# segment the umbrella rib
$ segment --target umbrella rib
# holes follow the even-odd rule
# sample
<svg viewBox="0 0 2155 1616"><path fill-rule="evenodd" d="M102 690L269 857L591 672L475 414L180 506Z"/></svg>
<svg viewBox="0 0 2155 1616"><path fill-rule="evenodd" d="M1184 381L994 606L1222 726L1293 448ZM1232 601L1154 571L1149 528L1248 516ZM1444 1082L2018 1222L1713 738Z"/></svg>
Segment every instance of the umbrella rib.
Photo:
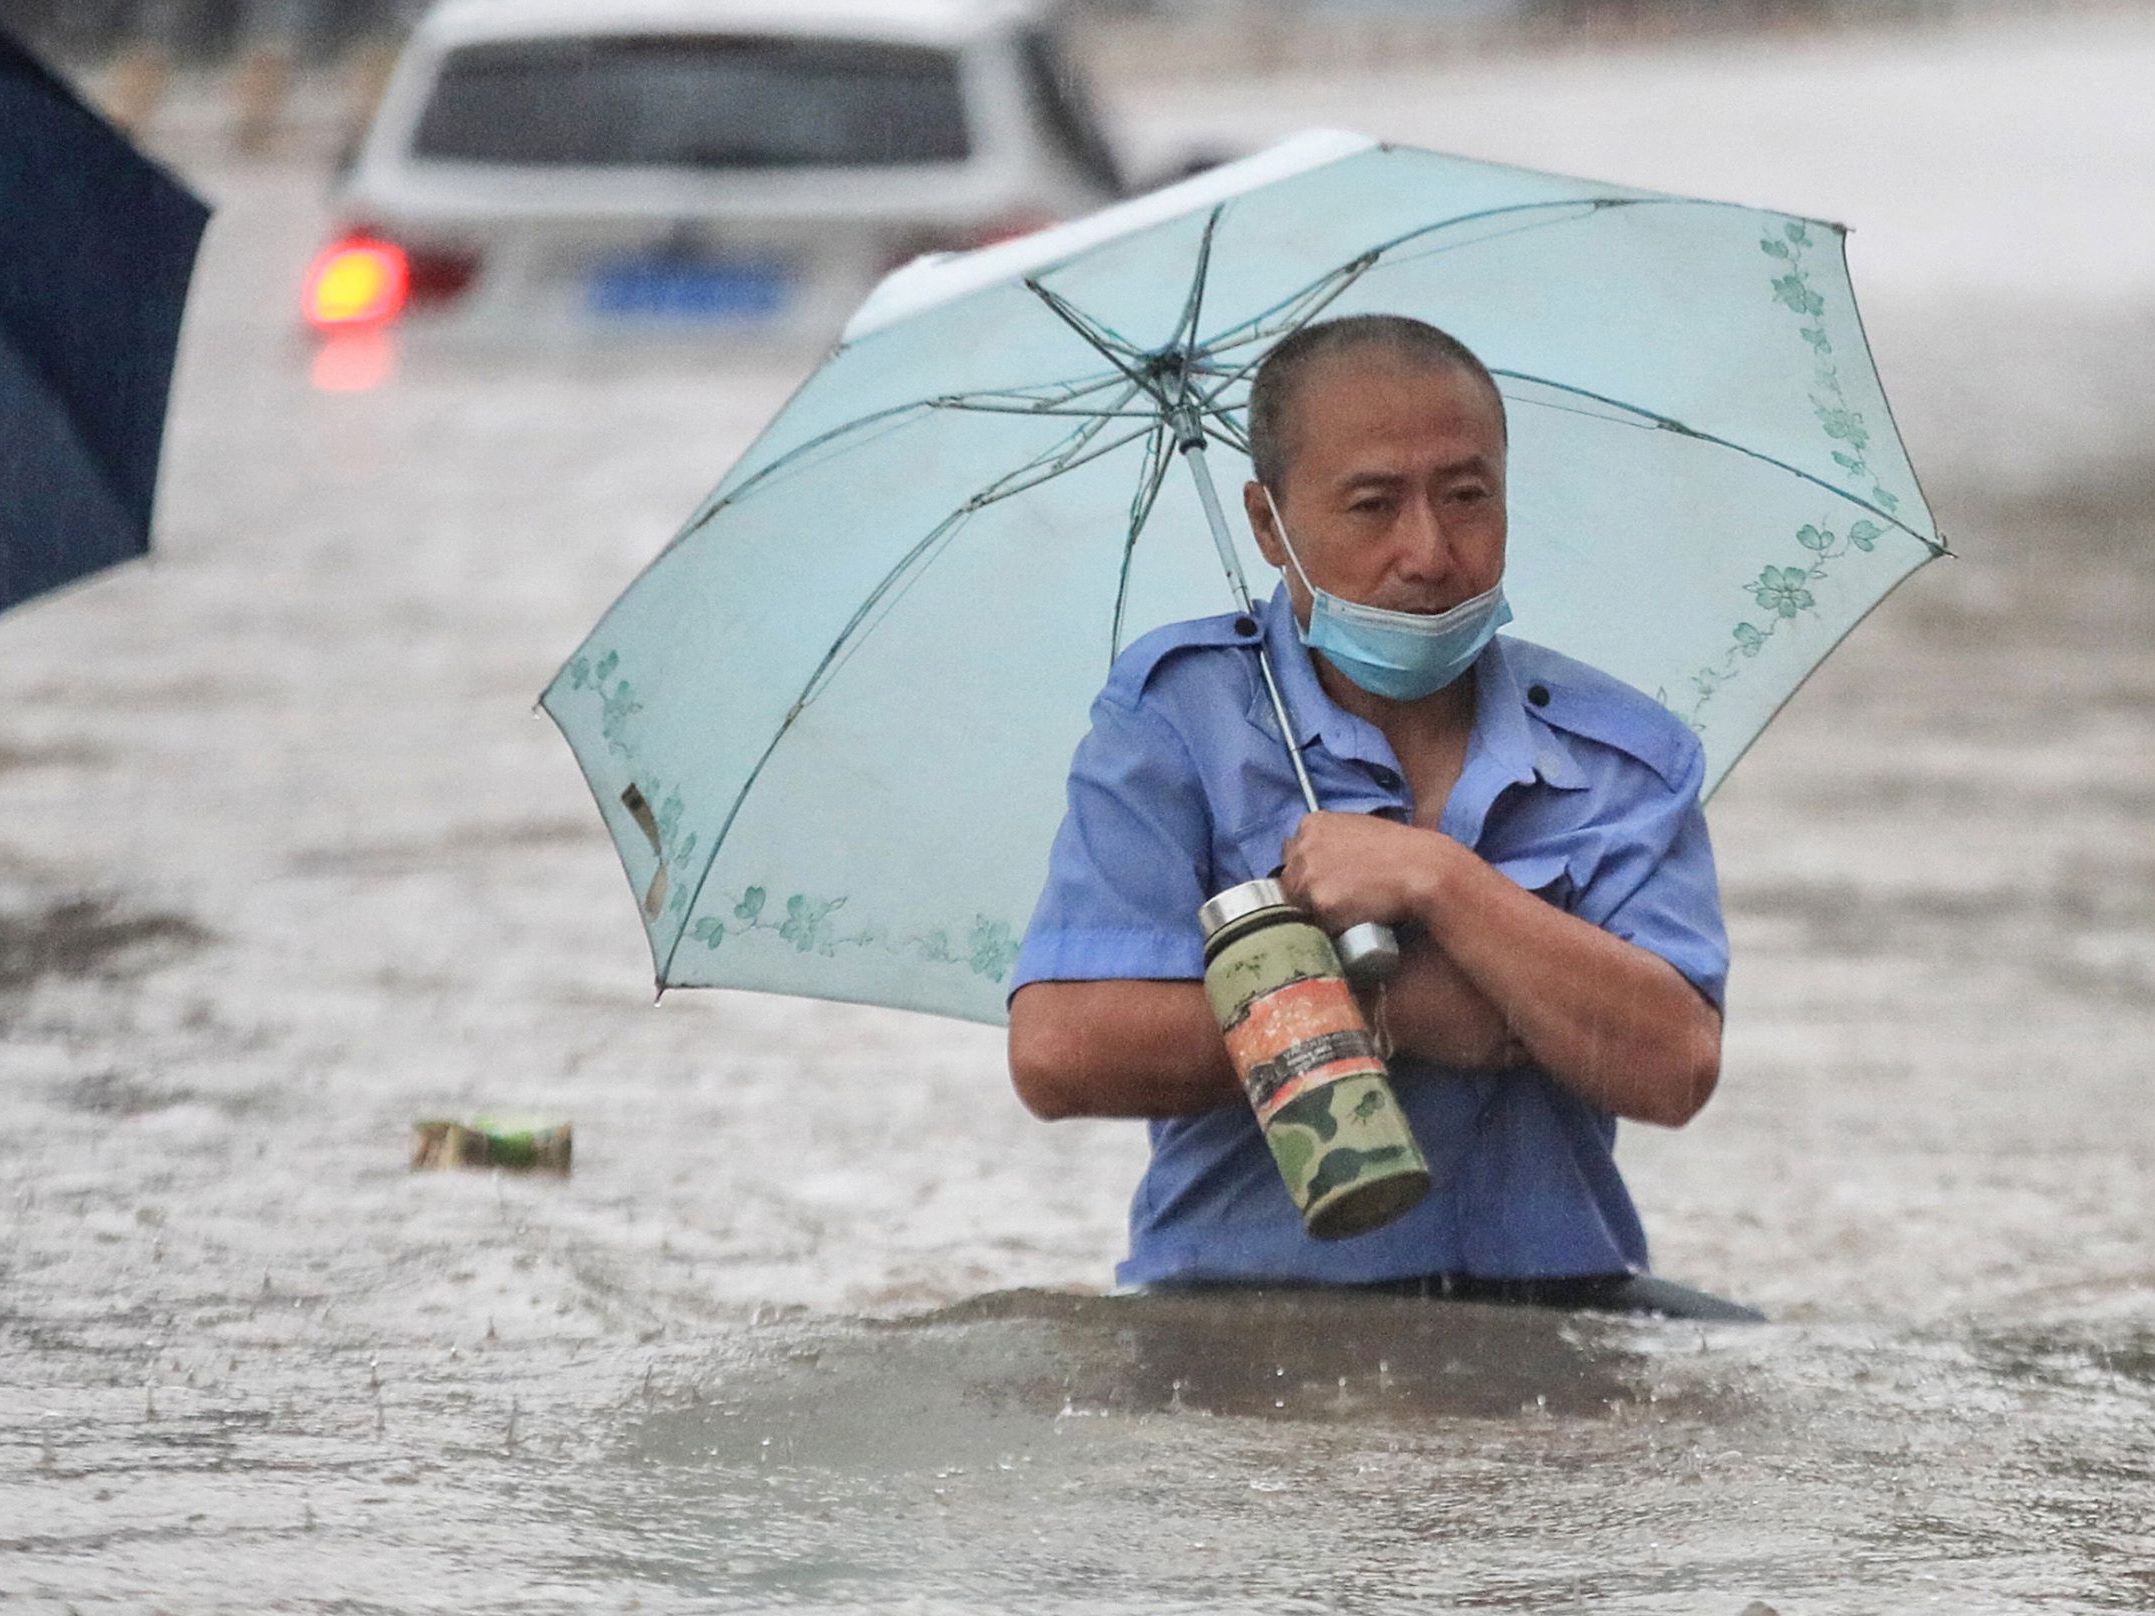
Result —
<svg viewBox="0 0 2155 1616"><path fill-rule="evenodd" d="M1238 385L1256 369L1266 355L1260 355L1235 370L1222 376L1215 386L1201 394L1202 407L1208 412L1216 408L1225 408L1217 403L1230 389ZM1319 304L1311 312L1313 317L1326 304Z"/></svg>
<svg viewBox="0 0 2155 1616"><path fill-rule="evenodd" d="M1035 279L1028 278L1024 283L1054 314L1133 382L1165 406L1169 403L1157 386L1140 372L1132 369L1125 361L1127 357L1141 357L1134 353L1126 355L1093 329L1091 323L1073 306Z"/></svg>
<svg viewBox="0 0 2155 1616"><path fill-rule="evenodd" d="M1119 351L1105 330L1062 297L1031 277L1023 283L1060 319L1128 377L1133 391L1141 389L1166 409L1188 401L1192 387L1187 363L1177 372L1176 397L1169 399L1164 388L1147 374L1131 368L1124 360L1149 356L1130 350ZM1216 231L1225 210L1225 203L1215 206L1206 219L1185 304L1169 347L1173 350L1194 350L1196 327L1202 316L1203 298L1208 281L1210 260ZM1126 393L1118 406L1132 396Z"/></svg>
<svg viewBox="0 0 2155 1616"><path fill-rule="evenodd" d="M1155 419L1145 430L1126 434L1073 459L1069 455L1047 462L1036 461L1011 473L969 502L976 508L983 508L1019 494L1146 438L1159 425ZM1029 472L1034 473L1021 481L1011 481Z"/></svg>
<svg viewBox="0 0 2155 1616"><path fill-rule="evenodd" d="M910 412L947 408L987 408L973 405L971 400L1000 398L1023 399L1024 393L1010 390L986 390L973 394L952 394L908 401L854 418L802 442L759 469L706 510L690 528L739 499L800 457L852 433ZM1043 390L1061 390L1055 403L1063 404L1130 381L1129 373L1120 366L1113 372L1079 382L1040 384ZM1062 414L1067 412L1052 408L1012 413ZM1119 410L1127 395L1114 408Z"/></svg>
<svg viewBox="0 0 2155 1616"><path fill-rule="evenodd" d="M1408 237L1379 249L1380 262L1376 267L1388 267L1419 262L1431 257L1484 245L1520 234L1556 227L1590 217L1605 204L1591 204L1588 212L1572 216L1522 221L1505 228L1462 242L1431 245L1423 251L1392 256L1392 248L1406 245L1415 238Z"/></svg>
<svg viewBox="0 0 2155 1616"><path fill-rule="evenodd" d="M1144 410L1022 407L1014 405L994 405L954 400L932 400L932 407L971 413L991 413L1044 418L1116 419L1156 419L1158 412L1150 409Z"/></svg>
<svg viewBox="0 0 2155 1616"><path fill-rule="evenodd" d="M1124 373L1119 368L1085 379L1082 385L1076 382L1042 384L1040 390L1057 390L1053 394L1056 403L1068 403L1110 388L1125 380ZM1026 389L1009 390L1013 396L1024 396Z"/></svg>
<svg viewBox="0 0 2155 1616"><path fill-rule="evenodd" d="M1366 254L1331 272L1251 319L1225 330L1198 351L1207 358L1280 334L1291 332L1306 324L1350 288L1377 263L1373 256ZM1259 355L1226 376L1229 383L1255 368L1264 356Z"/></svg>
<svg viewBox="0 0 2155 1616"><path fill-rule="evenodd" d="M849 621L808 680L787 719L787 723L820 693L819 682L825 684L863 625L900 577L959 519L1021 493L1145 438L1154 426L1088 449L1103 422L1064 436L1054 447L983 487L906 553L869 595Z"/></svg>
<svg viewBox="0 0 2155 1616"><path fill-rule="evenodd" d="M998 413L1034 417L1070 417L1103 423L1116 419L1156 419L1158 412L1152 409L1130 410L1124 408L1141 389L1140 384L1116 374L1106 385L1121 384L1122 392L1109 403L1081 408L1066 407L1062 400L1052 404L987 403L978 400L993 398L1015 398L1023 395L997 394L954 395L932 401L935 407L978 413Z"/></svg>
<svg viewBox="0 0 2155 1616"><path fill-rule="evenodd" d="M1710 206L1728 206L1695 198L1613 198L1518 204L1473 213L1420 228L1371 249L1263 311L1217 334L1201 351L1207 358L1290 332L1307 324L1371 270L1448 251L1457 251L1532 230L1543 229L1589 217L1605 208L1653 203ZM1429 253L1396 260L1386 257L1396 248L1430 233L1512 212L1558 208L1587 210L1569 217L1536 221L1451 246L1432 248ZM1262 353L1224 376L1212 397L1239 381L1262 362Z"/></svg>
<svg viewBox="0 0 2155 1616"><path fill-rule="evenodd" d="M1127 383L1127 374L1118 368L1075 380L1036 384L1030 387L985 388L959 394L939 395L939 399L1004 401L1041 407L1065 405Z"/></svg>
<svg viewBox="0 0 2155 1616"><path fill-rule="evenodd" d="M1327 282L1319 282L1290 304L1276 307L1281 316L1276 325L1261 326L1232 343L1211 345L1201 351L1207 356L1275 336L1290 333L1309 323L1354 285L1374 264L1374 260L1364 257L1334 272ZM1250 375L1271 352L1270 346L1230 371L1221 372L1216 386L1200 392L1200 411L1225 424L1227 407L1219 405L1220 398ZM1249 446L1246 437L1237 445L1247 452Z"/></svg>
<svg viewBox="0 0 2155 1616"><path fill-rule="evenodd" d="M925 399L892 406L852 419L804 441L757 470L703 513L698 523L730 505L801 456L869 425L911 412L929 410L936 406L937 400Z"/></svg>
<svg viewBox="0 0 2155 1616"><path fill-rule="evenodd" d="M1194 349L1216 229L1224 214L1226 203L1215 206L1208 216L1202 232L1192 279L1182 315L1178 320L1172 346L1178 349Z"/></svg>
<svg viewBox="0 0 2155 1616"><path fill-rule="evenodd" d="M926 566L917 548L872 593L810 680L796 706L804 708L815 699L866 641L868 633L925 574ZM1112 454L1147 436L1146 432L1130 433L1079 456L1085 441L1075 434L1062 453L1051 460L1035 459L976 493L957 514L966 515L1035 488L1059 475ZM935 545L935 533L925 543ZM906 572L902 583L897 582L900 572Z"/></svg>
<svg viewBox="0 0 2155 1616"><path fill-rule="evenodd" d="M1202 412L1213 421L1216 430L1246 455L1250 452L1251 444L1246 432L1234 422L1228 406L1212 404L1208 402Z"/></svg>
<svg viewBox="0 0 2155 1616"><path fill-rule="evenodd" d="M1073 457L1103 432L1114 419L1127 419L1116 412L1101 412L1091 416L1064 441L1066 445L1059 454L1046 463L1051 474L1066 469L1073 463Z"/></svg>
<svg viewBox="0 0 2155 1616"><path fill-rule="evenodd" d="M1545 377L1509 369L1492 367L1491 374L1601 403L1634 416L1645 425L1731 451L1776 468L1858 506L1912 536L1937 555L1947 553L1944 544L1921 533L1892 512L1839 487L1812 472L1738 442L1692 426L1654 410L1584 388ZM1522 397L1521 403L1536 404L1542 401Z"/></svg>
<svg viewBox="0 0 2155 1616"><path fill-rule="evenodd" d="M1131 359L1143 359L1149 357L1150 351L1145 346L1096 316L1083 316L1104 340L1109 342L1115 351ZM1064 299L1064 303L1075 312L1077 306Z"/></svg>
<svg viewBox="0 0 2155 1616"><path fill-rule="evenodd" d="M1131 572L1137 543L1173 461L1173 445L1163 421L1154 426L1147 452L1147 467L1132 500L1111 626L1110 663L1120 653Z"/></svg>
<svg viewBox="0 0 2155 1616"><path fill-rule="evenodd" d="M1206 351L1216 351L1231 339L1250 332L1339 275L1363 273L1398 247L1440 231L1463 227L1486 219L1521 213L1585 209L1584 218L1608 208L1650 204L1721 207L1729 205L1696 198L1569 198L1510 204L1471 212L1421 226L1369 248L1273 305L1218 333ZM1552 220L1550 224L1572 221Z"/></svg>

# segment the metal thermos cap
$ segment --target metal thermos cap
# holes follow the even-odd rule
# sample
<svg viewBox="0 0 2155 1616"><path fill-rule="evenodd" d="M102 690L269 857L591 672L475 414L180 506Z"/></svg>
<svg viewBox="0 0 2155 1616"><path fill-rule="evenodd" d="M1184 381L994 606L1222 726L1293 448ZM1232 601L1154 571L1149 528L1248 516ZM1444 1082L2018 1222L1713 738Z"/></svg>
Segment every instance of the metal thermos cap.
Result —
<svg viewBox="0 0 2155 1616"><path fill-rule="evenodd" d="M1225 927L1265 908L1291 907L1278 880L1266 878L1249 881L1220 892L1201 905L1198 911L1198 919L1205 935L1209 939Z"/></svg>

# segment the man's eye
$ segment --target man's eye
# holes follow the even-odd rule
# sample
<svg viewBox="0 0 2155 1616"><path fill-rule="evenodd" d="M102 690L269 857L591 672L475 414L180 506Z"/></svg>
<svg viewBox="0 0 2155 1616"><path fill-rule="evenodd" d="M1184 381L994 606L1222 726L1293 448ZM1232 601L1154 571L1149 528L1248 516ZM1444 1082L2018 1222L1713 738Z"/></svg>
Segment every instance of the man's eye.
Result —
<svg viewBox="0 0 2155 1616"><path fill-rule="evenodd" d="M1468 485L1453 489L1449 497L1455 502L1470 503L1478 502L1489 497L1489 489L1476 485Z"/></svg>

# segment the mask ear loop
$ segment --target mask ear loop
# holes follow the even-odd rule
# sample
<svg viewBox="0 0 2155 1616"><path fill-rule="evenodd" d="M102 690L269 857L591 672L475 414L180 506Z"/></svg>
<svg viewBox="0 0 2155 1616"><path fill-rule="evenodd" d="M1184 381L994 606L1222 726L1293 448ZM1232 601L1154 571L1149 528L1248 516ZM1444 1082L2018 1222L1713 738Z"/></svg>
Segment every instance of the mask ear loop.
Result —
<svg viewBox="0 0 2155 1616"><path fill-rule="evenodd" d="M1297 574L1313 598L1323 593L1313 584L1299 559L1269 485L1260 483L1277 532Z"/></svg>

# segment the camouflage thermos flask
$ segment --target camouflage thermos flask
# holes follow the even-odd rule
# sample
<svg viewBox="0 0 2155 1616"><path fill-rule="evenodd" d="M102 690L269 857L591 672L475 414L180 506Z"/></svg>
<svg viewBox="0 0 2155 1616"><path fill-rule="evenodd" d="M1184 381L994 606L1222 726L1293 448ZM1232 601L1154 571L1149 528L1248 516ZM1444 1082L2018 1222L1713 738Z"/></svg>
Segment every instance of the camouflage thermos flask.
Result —
<svg viewBox="0 0 2155 1616"><path fill-rule="evenodd" d="M1199 909L1205 939L1206 989L1232 1060L1291 1196L1313 1238L1336 1239L1370 1231L1403 1214L1423 1198L1431 1183L1428 1167L1388 1081L1386 1068L1328 935L1286 899L1277 880L1253 880L1216 895Z"/></svg>

